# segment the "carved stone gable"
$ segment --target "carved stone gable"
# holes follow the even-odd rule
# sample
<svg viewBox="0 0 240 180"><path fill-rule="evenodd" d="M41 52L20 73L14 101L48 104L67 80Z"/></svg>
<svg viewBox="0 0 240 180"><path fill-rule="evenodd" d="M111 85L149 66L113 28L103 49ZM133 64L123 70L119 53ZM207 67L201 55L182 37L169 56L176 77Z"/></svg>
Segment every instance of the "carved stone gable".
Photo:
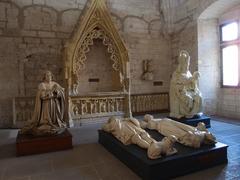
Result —
<svg viewBox="0 0 240 180"><path fill-rule="evenodd" d="M81 16L79 24L72 37L66 44L65 49L65 77L67 85L68 103L68 110L71 114L70 121L90 117L106 117L114 114L118 114L122 112L125 116L129 117L131 116L130 97L130 83L129 62L128 53L123 41L120 36L111 18L110 12L108 10L104 0L91 0L90 4ZM89 94L83 94L78 92L78 88L82 85L80 79L82 73L88 60L87 53L90 53L90 46L94 44L95 40L101 40L106 49L112 63L111 65L115 74L112 78L114 83L118 83L120 88L117 91L113 89L106 93L96 92L93 96L89 96Z"/></svg>
<svg viewBox="0 0 240 180"><path fill-rule="evenodd" d="M67 70L68 68L67 75L69 80L72 85L76 83L80 71L85 68L85 64L87 60L86 54L91 50L89 46L93 45L94 39L101 39L103 43L106 47L112 61L112 66L115 71L119 71L119 76L123 76L125 80L127 74L126 65L129 60L127 50L113 22L110 14L107 8L104 0L92 0L89 8L85 12L82 16L79 26L68 45L66 49L67 59L66 64Z"/></svg>

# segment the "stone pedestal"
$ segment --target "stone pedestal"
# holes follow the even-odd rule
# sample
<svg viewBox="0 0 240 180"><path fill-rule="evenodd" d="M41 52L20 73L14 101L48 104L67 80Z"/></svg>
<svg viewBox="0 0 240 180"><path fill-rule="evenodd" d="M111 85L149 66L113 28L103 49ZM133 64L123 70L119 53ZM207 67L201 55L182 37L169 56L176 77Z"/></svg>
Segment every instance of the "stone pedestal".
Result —
<svg viewBox="0 0 240 180"><path fill-rule="evenodd" d="M206 128L210 128L211 126L210 117L203 115L201 116L195 116L192 118L180 118L180 119L172 117L167 117L169 118L182 123L196 127L199 122L201 122L205 123L206 127Z"/></svg>
<svg viewBox="0 0 240 180"><path fill-rule="evenodd" d="M63 133L57 135L40 137L35 137L31 135L23 135L18 133L16 141L16 155L19 156L35 154L44 153L62 150L71 149L72 147L72 136L70 132L66 129Z"/></svg>

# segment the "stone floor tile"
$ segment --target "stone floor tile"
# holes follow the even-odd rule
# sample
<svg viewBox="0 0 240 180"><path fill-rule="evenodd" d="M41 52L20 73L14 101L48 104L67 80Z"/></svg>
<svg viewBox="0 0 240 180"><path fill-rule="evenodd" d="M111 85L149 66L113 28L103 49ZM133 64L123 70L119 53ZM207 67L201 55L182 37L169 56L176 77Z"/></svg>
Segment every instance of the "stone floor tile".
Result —
<svg viewBox="0 0 240 180"><path fill-rule="evenodd" d="M90 166L83 166L85 167L80 167L68 169L62 170L63 169L58 169L58 170L54 172L41 174L39 175L31 176L31 180L96 180L100 179L94 168Z"/></svg>
<svg viewBox="0 0 240 180"><path fill-rule="evenodd" d="M31 177L29 176L24 176L22 177L14 177L4 178L4 180L31 180Z"/></svg>
<svg viewBox="0 0 240 180"><path fill-rule="evenodd" d="M140 178L126 166L122 163L116 159L117 160L110 160L103 163L98 164L94 164L94 166L101 179L108 180L114 179L119 180L140 180Z"/></svg>
<svg viewBox="0 0 240 180"><path fill-rule="evenodd" d="M66 154L62 155L58 154L58 156L56 156L52 157L53 165L54 172L55 171L57 171L59 169L70 169L75 167L86 166L91 164L91 159L87 156L84 154L79 154L71 152L73 153L69 154Z"/></svg>
<svg viewBox="0 0 240 180"><path fill-rule="evenodd" d="M239 177L240 175L240 164L232 164L228 166L227 166L224 171L229 175L235 177Z"/></svg>
<svg viewBox="0 0 240 180"><path fill-rule="evenodd" d="M236 176L238 177L233 177L229 180L240 180L240 176Z"/></svg>
<svg viewBox="0 0 240 180"><path fill-rule="evenodd" d="M225 172L224 170L227 165L226 164L224 165L220 165L215 167L200 171L187 175L175 178L174 180L200 180L204 179L211 180L230 180L233 176L230 175Z"/></svg>
<svg viewBox="0 0 240 180"><path fill-rule="evenodd" d="M97 131L103 124L93 124L71 129L70 130L73 136L74 149L70 150L54 152L36 155L19 157L15 157L15 140L17 134L17 130L0 130L0 174L1 180L15 179L24 180L45 180L64 179L68 180L75 179L114 179L118 180L121 179L140 179L137 175L104 148L104 147L97 143L98 139L98 135ZM214 133L219 141L229 145L228 152L229 163L227 165L223 165L197 172L184 176L176 178L177 179L210 179L240 179L239 173L240 157L240 145L239 141L240 130L240 126L223 122L212 120L212 127L208 130ZM154 117L163 117L161 114Z"/></svg>
<svg viewBox="0 0 240 180"><path fill-rule="evenodd" d="M3 179L17 178L18 177L29 176L35 174L50 172L52 172L53 171L52 164L50 160L45 160L39 159L33 158L35 159L29 158L25 158L27 159L21 158L16 158L16 160L11 161L7 162L6 166L6 170L5 170L3 175Z"/></svg>

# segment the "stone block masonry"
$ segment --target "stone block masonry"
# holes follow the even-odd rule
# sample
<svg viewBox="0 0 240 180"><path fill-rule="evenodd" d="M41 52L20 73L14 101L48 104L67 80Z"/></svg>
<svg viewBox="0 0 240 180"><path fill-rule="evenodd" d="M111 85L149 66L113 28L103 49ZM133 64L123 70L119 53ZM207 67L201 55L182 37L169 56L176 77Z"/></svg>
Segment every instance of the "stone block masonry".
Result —
<svg viewBox="0 0 240 180"><path fill-rule="evenodd" d="M37 85L41 79L40 75L44 70L49 69L54 72L55 78L63 86L63 50L65 43L71 36L74 31L78 26L83 11L89 1L85 0L11 0L11 1L0 1L0 92L2 96L0 98L0 127L11 127L12 121L12 98L18 96L22 96L35 95ZM130 58L131 88L133 94L140 93L145 93L164 92L169 91L169 83L171 74L176 67L178 54L181 49L187 49L191 56L191 71L202 69L204 73L210 66L206 67L199 65L198 32L198 19L200 15L206 8L218 0L183 0L179 1L173 0L166 1L160 0L106 0L108 6L115 24L126 44ZM203 94L205 97L204 107L213 107L209 113L212 114L219 110L227 115L234 111L237 117L240 111L237 102L227 101L235 106L223 111L224 107L223 100L219 101L212 96L216 92L205 88ZM161 86L153 86L154 82L141 80L141 76L143 71L142 61L146 59L152 59L154 75L154 81L162 82ZM105 78L100 73L96 74L92 72L91 76L100 76L99 79ZM88 88L97 89L97 87L91 87L85 86L84 90L88 92ZM83 74L83 79L89 79L89 74ZM97 55L92 55L93 59L98 57ZM216 69L211 69L216 73ZM97 59L93 61L98 63ZM235 92L233 96L239 93ZM212 76L216 75L207 73Z"/></svg>
<svg viewBox="0 0 240 180"><path fill-rule="evenodd" d="M35 95L38 83L41 81L41 74L44 70L49 69L54 73L56 81L63 85L64 78L63 77L63 50L65 42L69 39L75 28L77 28L83 10L89 1L85 0L13 0L11 1L0 1L0 8L0 92L2 95L0 98L0 127L11 127L12 123L12 98L18 96L30 96ZM171 72L170 45L168 35L164 35L161 18L161 9L158 8L159 0L152 0L151 2L143 0L134 0L130 1L124 0L107 0L107 5L112 13L112 18L125 42L129 50L131 70L132 93L147 93L168 91ZM163 82L163 86L155 86L150 82L145 82L141 80L142 68L142 61L145 59L153 59L155 80ZM91 76L95 77L95 75L100 76L99 79L105 78L106 76L101 77L101 73L95 74L92 72ZM83 79L88 79L89 74L83 74ZM107 87L107 82L104 81L103 88ZM96 54L90 58L99 58ZM84 91L89 91L86 85ZM93 89L98 87L88 87Z"/></svg>

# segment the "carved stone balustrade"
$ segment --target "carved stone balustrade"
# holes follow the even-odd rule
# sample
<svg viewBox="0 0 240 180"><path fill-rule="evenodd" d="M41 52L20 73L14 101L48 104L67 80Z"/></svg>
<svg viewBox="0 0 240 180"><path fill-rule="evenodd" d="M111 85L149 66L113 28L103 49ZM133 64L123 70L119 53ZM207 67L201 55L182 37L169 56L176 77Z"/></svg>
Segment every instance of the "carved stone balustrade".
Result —
<svg viewBox="0 0 240 180"><path fill-rule="evenodd" d="M103 93L98 95L78 96L70 96L69 99L70 101L69 108L70 106L69 113L71 116L74 125L79 126L75 122L79 121L79 123L86 122L90 122L95 123L100 120L105 118L106 119L110 116L124 116L124 108L125 94ZM135 115L139 114L152 113L169 112L169 93L155 93L153 94L137 94L131 95L131 106L133 114ZM35 101L35 97L15 97L13 100L13 127L21 128L26 121L31 118L34 108Z"/></svg>
<svg viewBox="0 0 240 180"><path fill-rule="evenodd" d="M131 95L131 105L132 113L135 115L149 113L153 113L168 112L169 110L169 95L166 91L166 93L161 93L143 94L137 94Z"/></svg>
<svg viewBox="0 0 240 180"><path fill-rule="evenodd" d="M19 127L17 128L23 127L23 126L26 121L31 119L34 110L35 98L36 97L17 97L13 98L13 127Z"/></svg>
<svg viewBox="0 0 240 180"><path fill-rule="evenodd" d="M78 119L95 118L97 117L112 116L114 115L119 116L124 114L124 100L125 96L123 95L107 95L103 96L77 96L71 97L70 108L71 117L73 121Z"/></svg>

